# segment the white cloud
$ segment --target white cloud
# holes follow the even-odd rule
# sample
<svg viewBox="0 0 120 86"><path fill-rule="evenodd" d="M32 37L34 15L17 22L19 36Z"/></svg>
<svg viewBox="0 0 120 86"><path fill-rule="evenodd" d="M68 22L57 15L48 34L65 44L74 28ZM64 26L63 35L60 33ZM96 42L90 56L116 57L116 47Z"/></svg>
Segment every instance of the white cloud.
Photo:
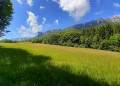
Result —
<svg viewBox="0 0 120 86"><path fill-rule="evenodd" d="M22 4L22 0L17 0L19 4Z"/></svg>
<svg viewBox="0 0 120 86"><path fill-rule="evenodd" d="M28 29L23 26L19 27L21 28L17 28L19 29L18 33L20 33L22 37L34 37L35 35L30 32L30 29Z"/></svg>
<svg viewBox="0 0 120 86"><path fill-rule="evenodd" d="M104 13L102 12L101 10L100 12L97 12L93 15L99 15Z"/></svg>
<svg viewBox="0 0 120 86"><path fill-rule="evenodd" d="M27 12L29 16L27 20L27 23L32 27L31 31L33 32L31 33L36 33L40 31L41 31L42 27L42 25L38 25L37 18L34 13L33 13L29 11L30 12Z"/></svg>
<svg viewBox="0 0 120 86"><path fill-rule="evenodd" d="M30 26L33 26L37 24L37 18L34 13L33 13L29 11L26 13L28 13L28 17L27 22Z"/></svg>
<svg viewBox="0 0 120 86"><path fill-rule="evenodd" d="M31 7L33 4L33 0L27 0L28 5ZM22 4L23 2L23 0L17 0L19 4Z"/></svg>
<svg viewBox="0 0 120 86"><path fill-rule="evenodd" d="M28 13L28 17L27 22L29 26L29 28L27 28L23 26L22 26L19 28L17 29L19 29L18 32L19 33L20 33L22 37L34 37L36 33L37 33L42 30L43 26L42 24L39 25L37 21L38 18L35 16L35 14L29 11L26 13ZM44 20L44 22L45 22L45 21Z"/></svg>
<svg viewBox="0 0 120 86"><path fill-rule="evenodd" d="M55 20L55 22L58 26L59 24L59 20Z"/></svg>
<svg viewBox="0 0 120 86"><path fill-rule="evenodd" d="M44 18L43 16L43 20L42 24L45 24L46 20L45 16Z"/></svg>
<svg viewBox="0 0 120 86"><path fill-rule="evenodd" d="M113 6L118 7L120 7L120 4L118 3L113 3Z"/></svg>
<svg viewBox="0 0 120 86"><path fill-rule="evenodd" d="M59 0L53 0L51 1L59 3Z"/></svg>
<svg viewBox="0 0 120 86"><path fill-rule="evenodd" d="M44 9L45 7L44 6L40 6L40 9Z"/></svg>
<svg viewBox="0 0 120 86"><path fill-rule="evenodd" d="M31 7L33 4L33 0L27 0L28 5Z"/></svg>
<svg viewBox="0 0 120 86"><path fill-rule="evenodd" d="M90 4L89 0L51 0L58 3L60 8L62 8L62 10L68 12L70 16L73 16L71 17L75 18L75 20L80 20L90 9Z"/></svg>

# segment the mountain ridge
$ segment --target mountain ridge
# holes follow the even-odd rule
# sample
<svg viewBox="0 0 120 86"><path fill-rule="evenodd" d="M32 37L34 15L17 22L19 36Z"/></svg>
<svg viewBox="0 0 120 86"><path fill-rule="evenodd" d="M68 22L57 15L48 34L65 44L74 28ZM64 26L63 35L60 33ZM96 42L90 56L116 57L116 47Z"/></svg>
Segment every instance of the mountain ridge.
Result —
<svg viewBox="0 0 120 86"><path fill-rule="evenodd" d="M40 37L44 35L49 35L49 34L58 33L63 31L69 31L69 30L79 30L83 28L88 28L89 27L97 26L102 24L106 24L106 23L120 23L120 15L117 16L114 16L110 18L103 19L103 18L98 18L99 19L93 20L89 22L85 22L85 23L78 24L68 27L64 29L54 29L54 30L50 30L45 32L45 33L41 33L41 32L38 33L37 37ZM40 33L40 34L39 33ZM42 34L42 35L41 34ZM40 35L40 36L39 36Z"/></svg>
<svg viewBox="0 0 120 86"><path fill-rule="evenodd" d="M84 28L93 27L91 26L96 26L107 23L120 23L120 16L113 16L112 18L108 18L104 19L103 18L99 18L95 20L92 20L92 21L79 24L74 25L66 28L63 30L78 30Z"/></svg>

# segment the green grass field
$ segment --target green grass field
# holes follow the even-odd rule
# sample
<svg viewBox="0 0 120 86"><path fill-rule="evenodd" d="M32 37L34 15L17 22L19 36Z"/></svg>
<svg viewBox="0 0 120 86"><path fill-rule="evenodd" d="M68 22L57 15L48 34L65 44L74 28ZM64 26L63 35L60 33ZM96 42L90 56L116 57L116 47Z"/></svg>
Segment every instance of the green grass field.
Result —
<svg viewBox="0 0 120 86"><path fill-rule="evenodd" d="M92 49L78 48L59 46L54 45L36 44L28 43L2 44L1 42L0 47L0 86L120 86L120 53L116 52L98 50Z"/></svg>

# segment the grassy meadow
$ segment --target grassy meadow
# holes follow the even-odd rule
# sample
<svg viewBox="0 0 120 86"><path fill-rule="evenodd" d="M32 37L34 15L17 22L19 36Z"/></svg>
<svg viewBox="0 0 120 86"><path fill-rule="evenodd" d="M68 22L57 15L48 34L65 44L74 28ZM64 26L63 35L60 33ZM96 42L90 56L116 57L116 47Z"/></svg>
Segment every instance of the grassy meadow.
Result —
<svg viewBox="0 0 120 86"><path fill-rule="evenodd" d="M93 49L80 48L68 47L52 45L42 44L22 43L0 43L0 86L120 86L120 53L117 52L105 51Z"/></svg>

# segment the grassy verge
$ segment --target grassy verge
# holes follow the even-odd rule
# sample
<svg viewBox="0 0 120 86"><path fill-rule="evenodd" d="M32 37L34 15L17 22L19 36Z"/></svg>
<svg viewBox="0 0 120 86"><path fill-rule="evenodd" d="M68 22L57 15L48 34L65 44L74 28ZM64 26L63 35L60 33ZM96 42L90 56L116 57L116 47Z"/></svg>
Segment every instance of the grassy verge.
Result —
<svg viewBox="0 0 120 86"><path fill-rule="evenodd" d="M104 51L92 49L78 48L59 46L51 45L39 44L25 43L7 44L1 43L0 46L0 86L119 86L120 84L120 53L108 51Z"/></svg>

